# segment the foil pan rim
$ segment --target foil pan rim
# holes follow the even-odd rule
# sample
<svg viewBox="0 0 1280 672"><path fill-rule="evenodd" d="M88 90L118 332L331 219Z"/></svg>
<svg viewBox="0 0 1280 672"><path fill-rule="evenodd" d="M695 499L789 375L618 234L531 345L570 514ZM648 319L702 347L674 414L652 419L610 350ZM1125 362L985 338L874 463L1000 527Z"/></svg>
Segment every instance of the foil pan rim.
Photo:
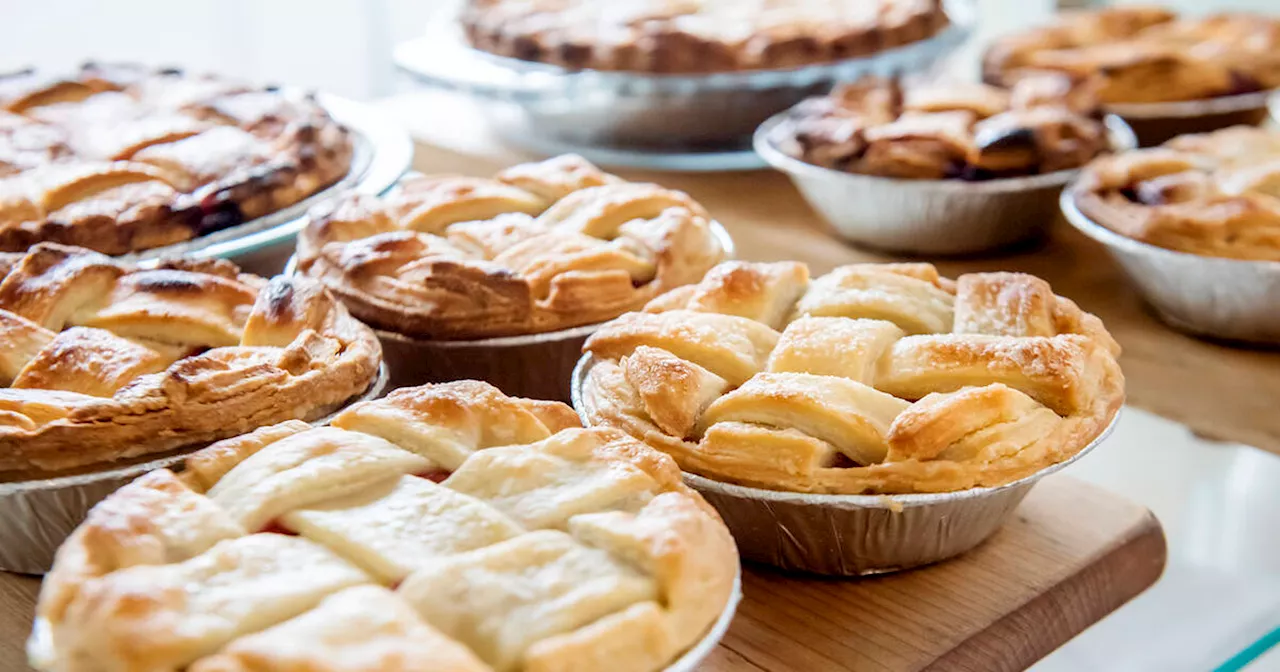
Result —
<svg viewBox="0 0 1280 672"><path fill-rule="evenodd" d="M1169 118L1189 118L1265 108L1270 100L1280 89L1264 89L1264 90L1197 100L1150 103L1114 103L1103 105L1106 111L1124 117L1139 120Z"/></svg>

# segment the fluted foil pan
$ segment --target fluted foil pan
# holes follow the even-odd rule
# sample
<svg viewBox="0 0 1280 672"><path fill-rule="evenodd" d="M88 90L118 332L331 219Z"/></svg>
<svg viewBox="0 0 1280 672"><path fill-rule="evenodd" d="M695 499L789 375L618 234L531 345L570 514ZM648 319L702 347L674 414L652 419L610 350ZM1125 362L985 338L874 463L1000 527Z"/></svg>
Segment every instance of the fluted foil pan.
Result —
<svg viewBox="0 0 1280 672"><path fill-rule="evenodd" d="M384 360L391 371L391 388L470 379L488 381L508 395L568 402L570 398L570 379L585 340L604 323L599 323L543 333L467 340L435 340L414 338L396 332L374 329L381 342ZM709 226L724 251L724 260L735 258L735 246L727 231L719 222L712 220ZM295 255L286 262L284 274L291 275L297 272Z"/></svg>
<svg viewBox="0 0 1280 672"><path fill-rule="evenodd" d="M204 444L177 449L158 456L152 455L121 465L115 462L107 469L81 469L57 475L47 475L31 480L12 478L0 481L0 570L28 574L42 574L50 568L55 552L65 539L82 521L92 507L112 492L139 476L155 469L172 467L196 450L203 448ZM381 364L376 378L366 391L338 407L319 411L323 415L312 424L324 424L349 404L380 397L386 388L389 378L386 366Z"/></svg>
<svg viewBox="0 0 1280 672"><path fill-rule="evenodd" d="M1087 236L1103 244L1158 316L1171 326L1195 335L1253 343L1280 344L1280 262L1243 260L1199 255L1166 249L1127 237L1093 221L1079 209L1074 191L1069 187L1061 196L1061 208L1066 220Z"/></svg>
<svg viewBox="0 0 1280 672"><path fill-rule="evenodd" d="M851 242L879 250L915 255L957 255L989 251L1043 236L1056 217L1059 192L1078 174L1079 168L1039 175L978 181L899 179L850 173L811 164L784 153L777 144L787 116L785 112L770 118L755 132L754 149L773 167L787 174L808 202L819 212L840 236ZM1137 140L1122 119L1108 114L1106 122L1111 150L1116 152L1134 148Z"/></svg>
<svg viewBox="0 0 1280 672"><path fill-rule="evenodd" d="M993 534L1009 517L1039 479L1061 470L1090 452L1110 434L1118 419L1118 412L1098 436L1069 458L1005 485L941 493L878 495L840 495L777 491L725 483L684 471L684 480L717 510L732 533L743 560L775 566L783 570L835 576L863 576L900 571L945 560L972 549ZM590 425L581 388L595 359L589 352L583 356L573 374L573 404L584 424Z"/></svg>
<svg viewBox="0 0 1280 672"><path fill-rule="evenodd" d="M746 147L756 126L767 117L810 96L827 91L834 83L871 75L887 76L924 70L961 45L972 32L977 20L973 0L950 0L944 4L951 24L933 37L860 58L789 69L680 75L578 70L493 55L469 47L456 21L441 21L432 25L424 36L398 46L393 57L399 69L415 81L431 87L461 92L500 104L485 106L498 130L518 143L525 134L585 146L669 148Z"/></svg>
<svg viewBox="0 0 1280 672"><path fill-rule="evenodd" d="M1276 90L1260 91L1201 100L1154 103L1115 103L1104 106L1107 112L1120 116L1129 124L1142 147L1158 145L1176 136L1191 133L1204 133L1236 125L1258 126L1267 119L1268 100Z"/></svg>

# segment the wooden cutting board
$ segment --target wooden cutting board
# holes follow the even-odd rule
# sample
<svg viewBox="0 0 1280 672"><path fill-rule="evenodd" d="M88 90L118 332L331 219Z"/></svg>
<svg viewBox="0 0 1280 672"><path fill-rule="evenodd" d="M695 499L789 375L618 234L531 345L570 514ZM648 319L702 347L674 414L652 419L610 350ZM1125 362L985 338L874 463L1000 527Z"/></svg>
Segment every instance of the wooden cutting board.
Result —
<svg viewBox="0 0 1280 672"><path fill-rule="evenodd" d="M1038 484L1015 514L1013 520L977 549L955 560L904 573L854 580L795 577L752 566L744 572L744 598L729 632L701 669L716 672L842 671L974 670L984 672L1022 670L1154 583L1164 567L1165 543L1161 527L1149 511L1105 491L1066 476L1055 475ZM40 582L35 578L0 573L0 672L26 671L24 647Z"/></svg>

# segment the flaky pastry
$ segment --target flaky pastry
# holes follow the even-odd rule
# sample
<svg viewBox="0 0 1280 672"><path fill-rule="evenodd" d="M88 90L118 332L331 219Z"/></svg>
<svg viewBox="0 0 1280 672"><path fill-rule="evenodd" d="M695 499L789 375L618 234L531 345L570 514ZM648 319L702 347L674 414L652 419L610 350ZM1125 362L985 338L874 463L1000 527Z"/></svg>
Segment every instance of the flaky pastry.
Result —
<svg viewBox="0 0 1280 672"><path fill-rule="evenodd" d="M1078 207L1094 221L1126 236L1160 247L1201 255L1252 260L1280 261L1280 133L1254 127L1238 126L1209 133L1178 136L1159 147L1134 150L1095 161L1085 169L1073 190Z"/></svg>
<svg viewBox="0 0 1280 672"><path fill-rule="evenodd" d="M25 254L0 254L0 421L0 471L25 470L50 471L141 456L215 440L292 418L314 419L368 388L378 371L381 350L372 331L358 322L319 284L309 279L280 276L268 280L241 273L231 262L174 260L143 267L122 263L88 250L43 242Z"/></svg>
<svg viewBox="0 0 1280 672"><path fill-rule="evenodd" d="M22 251L41 241L76 245L115 255L173 244L248 221L293 204L340 180L349 170L353 148L348 132L311 98L206 76L187 76L175 70L154 71L137 66L89 65L65 78L28 70L0 77L0 251Z"/></svg>
<svg viewBox="0 0 1280 672"><path fill-rule="evenodd" d="M769 489L838 494L936 492L1005 484L1072 456L1104 431L1123 402L1123 377L1116 360L1120 348L1100 322L1034 276L1011 273L968 273L955 282L939 276L932 264L860 264L842 267L811 281L803 263L726 263L714 268L701 283L675 291L600 328L584 345L591 357L581 382L580 409L591 425L617 427L673 456L684 470L721 481Z"/></svg>
<svg viewBox="0 0 1280 672"><path fill-rule="evenodd" d="M667 290L697 281L726 254L703 208L684 193L651 184L630 183L603 172L577 156L567 155L536 163L513 166L490 179L456 176L421 176L404 179L397 194L384 198L357 195L317 209L298 240L298 270L321 281L345 302L355 315L371 325L411 336L439 339L464 339L536 333L601 322L636 308Z"/></svg>
<svg viewBox="0 0 1280 672"><path fill-rule="evenodd" d="M291 421L222 441L188 458L184 472L154 471L103 500L63 545L42 588L30 651L33 665L46 672L233 672L298 670L344 672L489 672L571 670L657 671L705 634L729 601L739 560L732 539L714 510L684 484L672 459L615 429L581 429L574 411L563 404L510 398L484 382L464 381L396 390L383 399L355 404L322 429Z"/></svg>

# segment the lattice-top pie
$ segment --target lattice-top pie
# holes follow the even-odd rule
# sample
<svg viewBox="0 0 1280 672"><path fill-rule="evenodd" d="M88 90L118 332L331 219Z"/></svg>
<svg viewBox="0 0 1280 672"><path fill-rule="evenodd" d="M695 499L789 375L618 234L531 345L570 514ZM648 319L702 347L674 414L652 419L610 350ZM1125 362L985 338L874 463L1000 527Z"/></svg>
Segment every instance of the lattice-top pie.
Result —
<svg viewBox="0 0 1280 672"><path fill-rule="evenodd" d="M769 0L745 3L738 0L630 0L622 3L603 0L470 0L461 18L473 47L520 60L544 62L569 68L665 73L698 73L787 68L859 57L932 37L949 24L941 0Z"/></svg>
<svg viewBox="0 0 1280 672"><path fill-rule="evenodd" d="M1122 7L1064 15L1053 24L998 39L984 56L984 77L988 82L1007 85L1029 72L1052 71L1098 80L1100 99L1105 103L1146 103L1197 100L1280 87L1280 19L1254 14L1218 14L1200 18L1179 18L1171 11L1156 7Z"/></svg>
<svg viewBox="0 0 1280 672"><path fill-rule="evenodd" d="M387 198L355 195L317 210L298 240L298 269L322 281L364 322L409 335L448 340L535 333L604 321L634 309L667 290L698 280L726 254L703 208L684 193L655 185L625 182L570 154L545 161L511 167L491 179L446 175L412 177L403 181L397 194Z"/></svg>
<svg viewBox="0 0 1280 672"><path fill-rule="evenodd" d="M366 389L377 374L381 349L372 331L358 322L317 283L305 278L278 277L268 280L241 273L231 262L172 260L139 268L87 250L44 243L25 254L0 254L0 384L0 470L55 470L148 454L219 439L289 419L318 417Z"/></svg>
<svg viewBox="0 0 1280 672"><path fill-rule="evenodd" d="M704 635L729 602L737 567L736 547L714 511L682 482L673 460L614 429L581 429L571 408L559 403L510 398L485 383L463 382L396 390L385 399L354 405L322 429L289 421L215 444L189 458L182 473L155 470L99 503L59 551L41 592L31 650L34 665L49 672L284 672L487 672L572 670L657 671Z"/></svg>
<svg viewBox="0 0 1280 672"><path fill-rule="evenodd" d="M1048 284L1032 276L1009 273L967 274L952 283L928 264L861 264L842 267L811 282L805 265L792 262L760 264L730 262L717 267L698 285L674 291L600 329L584 346L593 357L581 388L581 409L592 424L617 427L674 456L683 469L722 481L772 489L849 494L948 491L1010 482L1073 455L1107 426L1123 401L1123 378L1115 359L1120 349L1097 318L1052 292Z"/></svg>
<svg viewBox="0 0 1280 672"><path fill-rule="evenodd" d="M1158 246L1196 254L1244 259L1280 261L1280 133L1241 125L1211 133L1179 136L1159 147L1136 150L1097 160L1086 168L1074 189L1077 206L1093 220L1124 235Z"/></svg>
<svg viewBox="0 0 1280 672"><path fill-rule="evenodd" d="M173 70L154 71L136 66L87 66L67 78L30 70L0 77L0 251L21 251L41 241L78 245L114 255L172 244L235 225L289 206L338 181L349 169L353 148L347 132L310 98L207 76L188 76Z"/></svg>
<svg viewBox="0 0 1280 672"><path fill-rule="evenodd" d="M1109 148L1106 129L1096 116L1096 100L1088 90L1057 74L1020 80L1010 91L983 84L928 83L905 85L896 80L872 78L841 86L827 96L809 99L794 107L772 137L781 150L807 162L842 171L895 178L976 180L1031 175L1078 167Z"/></svg>

